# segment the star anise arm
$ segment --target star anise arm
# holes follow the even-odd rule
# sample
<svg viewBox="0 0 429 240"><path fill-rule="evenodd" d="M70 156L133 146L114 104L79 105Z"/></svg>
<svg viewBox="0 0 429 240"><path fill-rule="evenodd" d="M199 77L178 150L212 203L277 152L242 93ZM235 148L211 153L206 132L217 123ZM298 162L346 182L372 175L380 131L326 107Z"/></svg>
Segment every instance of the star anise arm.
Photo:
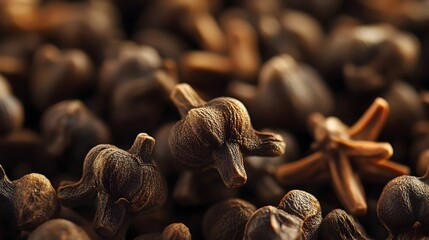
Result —
<svg viewBox="0 0 429 240"><path fill-rule="evenodd" d="M349 128L348 132L352 139L361 140L375 140L378 136L386 120L389 110L389 106L386 100L382 98L376 98L372 104L368 109L362 116L353 126Z"/></svg>
<svg viewBox="0 0 429 240"><path fill-rule="evenodd" d="M304 184L307 182L314 180L314 176L323 171L326 167L326 160L322 152L316 152L312 154L301 159L297 161L280 165L275 171L275 175L277 180L283 184L292 185L297 183Z"/></svg>
<svg viewBox="0 0 429 240"><path fill-rule="evenodd" d="M335 191L340 201L344 206L348 212L352 214L359 215L365 214L367 210L367 206L365 198L365 194L361 183L359 178L353 173L352 167L346 155L340 151L336 157L339 159L332 159L328 161L328 164L331 176L331 180Z"/></svg>
<svg viewBox="0 0 429 240"><path fill-rule="evenodd" d="M362 179L365 179L366 181L379 182L385 182L389 181L394 178L403 175L407 175L410 173L410 169L406 166L401 164L390 161L367 162L363 161L356 161L357 170Z"/></svg>
<svg viewBox="0 0 429 240"><path fill-rule="evenodd" d="M390 143L381 142L365 141L357 141L346 139L340 138L342 139L336 139L335 141L338 145L342 152L346 155L353 158L358 158L367 161L375 161L387 159L391 157L393 153L393 149Z"/></svg>

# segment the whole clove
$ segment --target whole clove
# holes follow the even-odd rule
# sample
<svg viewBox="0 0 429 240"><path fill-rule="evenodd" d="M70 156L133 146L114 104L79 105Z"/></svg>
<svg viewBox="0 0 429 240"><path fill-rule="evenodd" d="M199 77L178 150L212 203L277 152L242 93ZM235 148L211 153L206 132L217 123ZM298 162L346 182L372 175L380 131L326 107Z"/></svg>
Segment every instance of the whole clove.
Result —
<svg viewBox="0 0 429 240"><path fill-rule="evenodd" d="M354 219L343 210L339 209L335 209L325 216L321 224L320 229L320 235L321 239L331 240L344 239L365 240L369 239L364 233L361 228Z"/></svg>
<svg viewBox="0 0 429 240"><path fill-rule="evenodd" d="M127 228L132 217L140 213L145 213L153 211L162 206L166 199L166 186L165 181L152 160L151 156L155 140L147 134L141 133L136 138L134 143L131 148L127 151L122 150L112 145L102 144L91 149L88 153L84 161L82 178L78 183L63 182L58 190L58 197L62 204L66 206L76 206L91 202L95 200L96 204L96 209L93 223L93 227L97 233L106 238L117 239L124 239Z"/></svg>
<svg viewBox="0 0 429 240"><path fill-rule="evenodd" d="M280 136L276 134L255 131L251 125L250 118L243 104L236 99L224 97L216 98L208 102L202 100L196 92L188 84L178 84L171 94L171 99L177 107L183 119L174 126L170 133L169 142L170 150L175 158L190 167L203 168L212 167L217 169L224 183L227 187L234 188L240 187L247 181L247 177L243 163L243 155L277 156L283 154L285 149L284 143Z"/></svg>
<svg viewBox="0 0 429 240"><path fill-rule="evenodd" d="M300 190L291 190L282 198L277 208L284 210L286 212L299 218L304 222L302 228L304 239L309 240L317 240L319 233L319 228L322 222L322 212L320 204L318 200L312 195L304 191Z"/></svg>
<svg viewBox="0 0 429 240"><path fill-rule="evenodd" d="M80 97L83 93L89 89L92 84L92 80L93 68L92 63L87 54L82 51L77 49L61 50L53 45L47 44L38 48L33 61L33 73L31 77L29 85L32 102L40 111L53 104L66 99Z"/></svg>
<svg viewBox="0 0 429 240"><path fill-rule="evenodd" d="M429 237L428 227L429 221L429 208L427 204L429 196L428 179L429 173L427 170L425 175L421 177L410 176L406 175L398 177L390 181L384 188L379 198L377 206L377 214L380 221L390 233L393 239L420 239L420 237Z"/></svg>
<svg viewBox="0 0 429 240"><path fill-rule="evenodd" d="M41 119L41 127L40 127L47 150L52 156L64 158L69 168L75 172L79 173L86 153L93 147L102 143L109 143L111 138L109 130L105 124L99 119L86 107L84 103L79 100L70 100L57 103L46 109Z"/></svg>

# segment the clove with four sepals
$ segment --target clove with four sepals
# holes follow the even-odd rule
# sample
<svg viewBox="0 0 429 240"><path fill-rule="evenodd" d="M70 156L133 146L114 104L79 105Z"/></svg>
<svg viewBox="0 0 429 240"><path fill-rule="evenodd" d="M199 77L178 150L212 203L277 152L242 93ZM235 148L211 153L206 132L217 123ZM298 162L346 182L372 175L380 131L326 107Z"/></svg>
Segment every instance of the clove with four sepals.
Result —
<svg viewBox="0 0 429 240"><path fill-rule="evenodd" d="M244 168L243 161L243 155L277 156L283 154L285 150L285 145L283 140L279 135L270 133L256 131L252 127L248 113L243 104L236 99L225 97L216 98L208 102L204 101L188 84L178 84L171 93L171 98L181 114L182 118L171 130L169 138L169 143L170 149L174 157L187 166L197 168L216 168L226 186L232 188L236 188L242 186L247 180L247 175Z"/></svg>
<svg viewBox="0 0 429 240"><path fill-rule="evenodd" d="M125 239L125 233L132 218L140 213L145 213L153 211L162 206L166 199L166 183L155 164L151 158L152 151L155 143L155 139L144 133L140 133L136 138L131 148L127 151L118 148L112 145L102 144L91 149L86 156L83 167L83 175L80 181L75 183L62 183L58 190L58 197L62 204L66 206L76 206L96 200L96 209L93 223L93 227L97 233L106 238L115 239Z"/></svg>

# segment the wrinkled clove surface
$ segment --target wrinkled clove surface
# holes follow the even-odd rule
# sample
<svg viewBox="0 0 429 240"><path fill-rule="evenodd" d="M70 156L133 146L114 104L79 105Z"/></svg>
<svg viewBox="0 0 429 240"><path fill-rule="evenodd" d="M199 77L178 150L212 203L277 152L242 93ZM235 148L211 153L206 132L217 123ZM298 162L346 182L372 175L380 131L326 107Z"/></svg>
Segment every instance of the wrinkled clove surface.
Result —
<svg viewBox="0 0 429 240"><path fill-rule="evenodd" d="M48 179L41 174L33 173L26 175L19 179L13 181L9 180L2 166L0 164L0 202L2 205L2 211L8 212L4 217L8 216L12 222L16 223L17 228L21 230L32 230L40 225L44 222L54 217L58 209L58 200L55 190Z"/></svg>
<svg viewBox="0 0 429 240"><path fill-rule="evenodd" d="M315 152L304 158L294 162L284 164L278 167L275 174L278 180L284 184L288 185L310 183L319 176L325 173L329 173L333 187L337 196L347 211L353 214L365 214L367 210L364 189L361 180L383 181L387 181L397 176L403 175L409 173L409 168L403 165L388 160L393 153L392 147L389 143L379 142L375 141L387 117L389 106L387 102L381 98L377 98L369 108L357 122L353 126L348 127L337 118L333 117L326 118L322 115L318 113L312 114L309 118L309 125L312 130L315 141L312 146Z"/></svg>
<svg viewBox="0 0 429 240"><path fill-rule="evenodd" d="M67 101L63 101L49 107L44 113L41 119L41 130L48 152L54 156L66 158L74 168L81 168L83 159L88 151L93 147L102 143L110 143L110 132L106 125L99 119L86 107L84 103L78 100L69 100Z"/></svg>
<svg viewBox="0 0 429 240"><path fill-rule="evenodd" d="M303 221L299 218L293 215L289 214L282 210L271 206L267 206L259 209L252 215L246 225L244 236L243 240L252 240L273 239L280 240L285 239L296 240L303 239L303 234L302 229Z"/></svg>
<svg viewBox="0 0 429 240"><path fill-rule="evenodd" d="M242 103L232 98L224 97L216 98L208 102L204 101L188 84L178 84L171 94L171 98L181 114L182 118L173 128L170 133L169 142L170 149L175 158L187 166L200 168L213 167L217 169L224 183L227 187L234 188L242 186L247 181L247 177L243 163L243 155L277 156L283 154L285 150L285 146L284 142L280 136L276 134L261 132L254 130L251 124L249 115L246 109Z"/></svg>
<svg viewBox="0 0 429 240"><path fill-rule="evenodd" d="M398 177L392 180L384 187L377 204L377 214L379 219L388 230L393 238L394 239L408 239L417 239L411 237L412 235L429 237L429 207L428 203L429 199L429 189L428 182L429 173L428 170L423 177L408 176L408 175Z"/></svg>
<svg viewBox="0 0 429 240"><path fill-rule="evenodd" d="M358 225L354 219L343 210L339 209L336 209L332 211L324 218L320 227L320 235L321 239L331 240L344 239L366 240L368 239L362 231L362 228Z"/></svg>
<svg viewBox="0 0 429 240"><path fill-rule="evenodd" d="M12 94L12 90L10 85L6 79L0 74L0 110L1 108L0 115L0 134L2 135L11 131L19 128L23 126L24 120L24 111L22 103Z"/></svg>
<svg viewBox="0 0 429 240"><path fill-rule="evenodd" d="M309 240L317 240L319 233L319 227L322 221L322 212L320 204L318 200L312 195L304 191L300 190L291 190L282 198L277 208L284 210L286 212L299 218L303 221L303 227L302 227L304 239Z"/></svg>
<svg viewBox="0 0 429 240"><path fill-rule="evenodd" d="M77 206L86 202L90 202L95 200L96 208L93 224L95 231L103 237L115 239L124 239L126 230L132 217L140 213L149 212L153 211L162 206L166 199L166 185L165 181L155 165L151 157L152 151L155 143L155 139L144 133L140 133L136 138L131 148L127 152L112 145L102 144L91 149L86 156L83 167L83 175L80 181L76 183L63 183L58 190L58 197L64 206Z"/></svg>

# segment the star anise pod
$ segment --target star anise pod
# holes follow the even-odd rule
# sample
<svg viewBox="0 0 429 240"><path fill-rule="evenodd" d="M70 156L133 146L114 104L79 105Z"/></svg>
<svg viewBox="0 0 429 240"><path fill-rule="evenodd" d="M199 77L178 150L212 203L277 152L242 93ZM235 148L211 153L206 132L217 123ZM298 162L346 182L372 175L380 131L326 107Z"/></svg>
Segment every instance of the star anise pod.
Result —
<svg viewBox="0 0 429 240"><path fill-rule="evenodd" d="M312 146L315 151L310 155L297 161L281 165L276 170L275 175L280 182L286 185L307 184L313 182L328 172L335 192L340 201L348 212L358 215L365 214L367 210L364 189L362 185L361 180L386 182L391 179L398 176L409 173L409 168L403 165L387 160L392 156L393 152L392 146L388 143L384 142L375 142L386 120L389 110L389 106L386 100L378 97L363 115L353 126L349 127L336 117L325 117L319 113L315 113L309 116L309 123L315 141Z"/></svg>

